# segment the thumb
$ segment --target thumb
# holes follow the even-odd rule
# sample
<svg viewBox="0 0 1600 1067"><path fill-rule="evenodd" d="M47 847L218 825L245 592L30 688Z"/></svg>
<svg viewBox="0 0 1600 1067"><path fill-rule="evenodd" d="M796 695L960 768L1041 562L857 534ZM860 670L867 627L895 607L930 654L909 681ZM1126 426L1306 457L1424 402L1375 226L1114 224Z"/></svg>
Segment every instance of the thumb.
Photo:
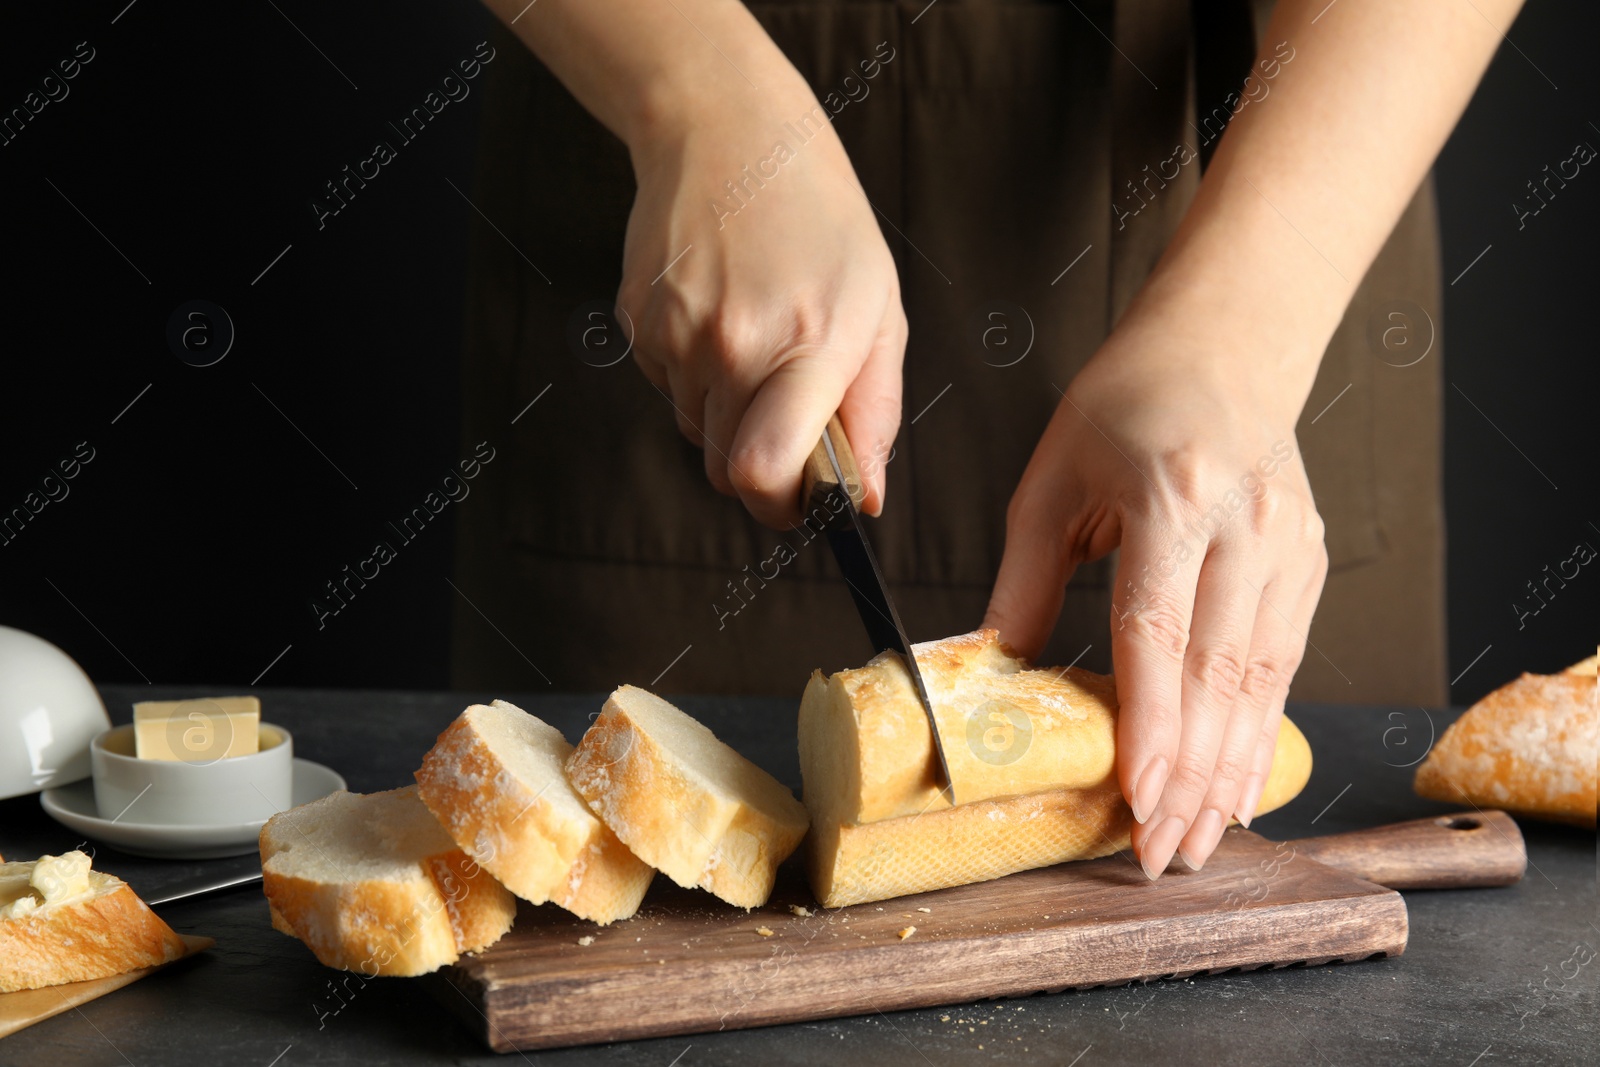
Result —
<svg viewBox="0 0 1600 1067"><path fill-rule="evenodd" d="M982 626L998 630L1000 639L1030 663L1041 653L1054 628L1063 603L1065 587L1077 564L1052 510L1029 507L1014 501L1007 518L1006 547Z"/></svg>
<svg viewBox="0 0 1600 1067"><path fill-rule="evenodd" d="M741 419L730 453L730 478L743 503L759 522L780 530L798 521L802 468L839 404L848 384L824 351L810 346L791 353L759 387Z"/></svg>

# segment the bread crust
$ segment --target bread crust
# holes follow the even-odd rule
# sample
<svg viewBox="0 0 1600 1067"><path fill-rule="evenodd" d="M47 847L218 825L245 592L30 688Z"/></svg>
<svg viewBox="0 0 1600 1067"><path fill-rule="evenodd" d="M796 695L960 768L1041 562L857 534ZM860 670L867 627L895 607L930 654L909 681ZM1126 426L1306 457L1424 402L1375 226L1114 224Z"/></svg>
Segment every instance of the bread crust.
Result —
<svg viewBox="0 0 1600 1067"><path fill-rule="evenodd" d="M917 645L914 650L935 715L959 803L1059 789L1087 789L1113 782L1115 772L1116 695L1113 679L1081 669L1032 669L1001 642L992 628ZM826 795L835 806L832 815L845 823L860 823L950 808L950 801L936 783L932 733L901 656L888 651L858 669L841 671L826 679L817 671L802 700L800 746L808 793L815 779L819 796Z"/></svg>
<svg viewBox="0 0 1600 1067"><path fill-rule="evenodd" d="M369 798L343 791L271 818L260 836L264 889L274 927L303 941L324 965L375 976L412 976L428 973L495 942L511 927L515 912L515 897L459 849L452 846L407 861L396 857L398 876L360 877L354 874L328 879L301 869L308 852L336 865L344 858L336 842L311 839L296 826L296 817L319 805L347 804ZM415 786L370 797L415 796ZM298 854L296 846L310 846Z"/></svg>
<svg viewBox="0 0 1600 1067"><path fill-rule="evenodd" d="M749 909L763 905L771 895L778 865L798 846L808 827L804 808L773 780L770 786L790 802L779 811L766 811L712 789L683 768L675 757L632 717L619 698L631 687L624 687L613 694L568 760L567 771L573 786L599 818L637 855L681 886L704 888L731 904ZM771 780L751 764L748 770Z"/></svg>
<svg viewBox="0 0 1600 1067"><path fill-rule="evenodd" d="M1480 700L1445 731L1416 772L1413 788L1421 796L1450 803L1499 808L1525 816L1592 828L1597 824L1597 744L1600 740L1593 661L1589 659L1557 675L1524 674Z"/></svg>
<svg viewBox="0 0 1600 1067"><path fill-rule="evenodd" d="M636 913L654 875L653 869L630 851L569 786L559 762L556 771L561 777L536 791L518 778L498 755L475 721L478 715L496 710L478 704L467 709L442 733L415 775L422 800L458 845L516 895L538 905L550 901L581 917L605 925ZM561 763L573 749L553 728L541 723L543 739ZM557 805L549 791L562 790L572 799L569 805ZM521 709L497 700L498 709L526 715Z"/></svg>
<svg viewBox="0 0 1600 1067"><path fill-rule="evenodd" d="M43 906L27 915L0 921L0 993L107 977L174 961L186 953L184 941L121 880L104 872L89 871L91 895L84 899ZM14 870L25 865L16 863L0 865Z"/></svg>
<svg viewBox="0 0 1600 1067"><path fill-rule="evenodd" d="M948 694L965 693L968 706L982 706L986 686L1011 707L1022 708L1034 729L1026 751L1011 762L951 761L961 803L951 808L933 782L932 734L899 657L882 655L862 669L812 677L800 709L801 760L813 830L807 846L808 871L816 898L824 907L837 907L981 881L1055 863L1103 856L1127 848L1133 819L1113 773L1117 706L1114 679L1084 671L1030 670L987 630L915 647L919 665L948 698L933 697L947 753L985 751L981 737L969 747L960 704L949 703ZM1312 754L1303 734L1285 717L1279 732L1273 768L1258 804L1258 814L1272 811L1297 795L1309 779ZM1058 784L1052 785L1051 759L1063 765ZM1025 763L1024 771L1010 781L1003 773Z"/></svg>

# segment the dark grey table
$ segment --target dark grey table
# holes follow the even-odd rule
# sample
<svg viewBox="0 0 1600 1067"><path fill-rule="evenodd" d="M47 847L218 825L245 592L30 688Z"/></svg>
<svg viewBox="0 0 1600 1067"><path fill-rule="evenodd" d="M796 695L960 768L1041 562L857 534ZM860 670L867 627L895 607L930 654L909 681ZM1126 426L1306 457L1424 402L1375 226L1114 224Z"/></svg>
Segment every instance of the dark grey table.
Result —
<svg viewBox="0 0 1600 1067"><path fill-rule="evenodd" d="M1499 1064L1600 1064L1600 940L1594 833L1524 823L1531 867L1522 883L1505 889L1408 893L1411 943L1403 957L1358 964L1252 972L757 1029L497 1057L485 1051L433 996L453 994L421 979L370 982L338 1015L317 1019L330 976L298 941L273 931L259 886L161 908L174 929L215 937L216 948L94 1002L0 1041L0 1067L235 1064L260 1065L460 1063L607 1064L689 1067L711 1064L966 1064L978 1061L1084 1067L1126 1063L1438 1064L1483 1067ZM1349 830L1448 810L1412 796L1407 768L1455 714L1306 705L1290 712L1311 740L1317 763L1307 790L1287 809L1259 819L1254 828L1275 839ZM295 733L297 753L340 770L358 792L403 785L434 737L472 698L462 694L264 690L266 715ZM701 698L680 702L734 746L796 788L795 701ZM18 858L73 848L79 838L44 815L35 796L0 802L0 852ZM101 847L96 862L148 896L209 864L137 859ZM592 695L534 695L514 700L576 738L601 701ZM109 687L104 691L115 722L131 717L130 700L195 695L193 690Z"/></svg>

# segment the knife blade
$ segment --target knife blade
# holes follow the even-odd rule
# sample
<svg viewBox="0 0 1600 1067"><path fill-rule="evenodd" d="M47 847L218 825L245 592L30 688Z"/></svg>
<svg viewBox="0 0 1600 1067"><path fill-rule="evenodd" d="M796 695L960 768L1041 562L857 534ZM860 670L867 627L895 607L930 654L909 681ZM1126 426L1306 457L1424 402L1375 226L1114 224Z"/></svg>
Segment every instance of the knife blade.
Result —
<svg viewBox="0 0 1600 1067"><path fill-rule="evenodd" d="M929 725L937 761L935 781L953 807L956 801L949 765L928 692L902 622L864 528L858 506L865 493L857 465L838 415L834 415L807 462L803 476L802 509L807 520L817 515L875 651L895 651L902 657Z"/></svg>

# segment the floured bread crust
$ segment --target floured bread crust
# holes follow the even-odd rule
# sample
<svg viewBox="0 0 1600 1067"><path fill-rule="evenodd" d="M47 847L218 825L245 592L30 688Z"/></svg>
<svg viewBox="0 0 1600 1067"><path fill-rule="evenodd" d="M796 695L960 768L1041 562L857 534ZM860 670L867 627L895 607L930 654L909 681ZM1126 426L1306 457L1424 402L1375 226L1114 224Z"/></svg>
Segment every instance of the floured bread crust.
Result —
<svg viewBox="0 0 1600 1067"><path fill-rule="evenodd" d="M264 825L260 840L264 887L274 928L302 940L324 965L376 976L413 976L430 972L494 943L510 928L515 914L515 897L462 852L430 816L412 787L371 794L340 792L276 815Z"/></svg>
<svg viewBox="0 0 1600 1067"><path fill-rule="evenodd" d="M495 701L493 705L471 705L442 733L416 773L420 797L458 845L516 895L538 905L550 901L580 916L603 925L636 914L655 871L631 852L589 809L567 781L564 764L572 749L558 731L506 701Z"/></svg>
<svg viewBox="0 0 1600 1067"><path fill-rule="evenodd" d="M861 669L811 678L800 713L802 773L813 826L806 853L813 892L825 907L836 907L991 879L1026 869L1106 855L1128 847L1133 818L1114 777L1116 698L1113 679L1086 671L1030 669L986 630L913 647L936 713L960 804L952 808L934 784L932 735L900 657L885 653ZM1310 748L1298 727L1283 719L1274 764L1257 809L1262 814L1281 806L1302 790L1312 770Z"/></svg>
<svg viewBox="0 0 1600 1067"><path fill-rule="evenodd" d="M1418 795L1446 802L1504 809L1514 813L1593 828L1597 822L1597 748L1600 744L1600 713L1597 709L1595 659L1589 659L1557 675L1525 674L1480 700L1445 731L1416 772L1414 786Z"/></svg>
<svg viewBox="0 0 1600 1067"><path fill-rule="evenodd" d="M999 642L995 630L983 630L913 647L935 714L959 803L1065 788L1086 789L1114 782L1116 698L1113 679L1081 669L1033 669ZM815 672L804 696L800 720L800 744L808 797L827 798L840 822L859 823L949 808L949 801L935 783L932 735L908 671L897 653L883 653L863 667L825 677Z"/></svg>
<svg viewBox="0 0 1600 1067"><path fill-rule="evenodd" d="M626 686L615 691L566 763L572 785L599 818L637 855L681 886L704 888L727 902L747 909L763 905L771 895L778 865L797 848L809 825L805 809L782 784L716 739L708 728L645 691Z"/></svg>

